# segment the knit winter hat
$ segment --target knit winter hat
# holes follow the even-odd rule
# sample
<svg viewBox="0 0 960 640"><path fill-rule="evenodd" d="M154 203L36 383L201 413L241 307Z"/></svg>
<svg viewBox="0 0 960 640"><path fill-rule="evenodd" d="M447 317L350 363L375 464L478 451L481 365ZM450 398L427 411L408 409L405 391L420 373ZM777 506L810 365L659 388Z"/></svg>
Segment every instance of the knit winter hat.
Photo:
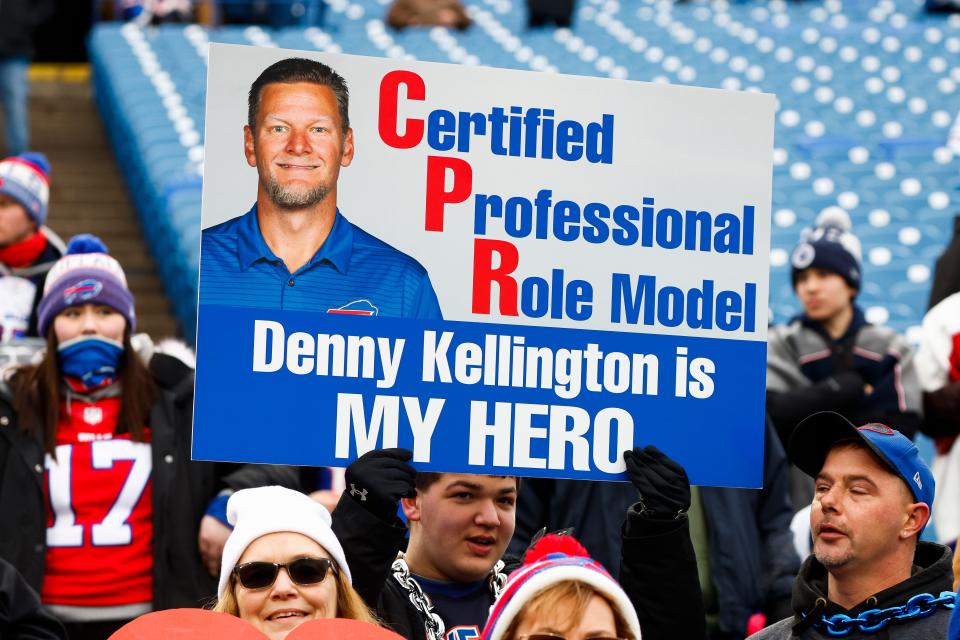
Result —
<svg viewBox="0 0 960 640"><path fill-rule="evenodd" d="M94 303L108 305L125 317L131 332L135 329L134 297L128 288L124 272L118 261L109 255L107 248L98 237L88 234L80 234L70 239L65 255L53 265L46 277L43 297L38 306L38 329L41 336L45 335L54 318L66 308L86 303Z"/></svg>
<svg viewBox="0 0 960 640"><path fill-rule="evenodd" d="M793 251L791 259L791 278L795 287L799 272L812 267L821 268L840 275L854 289L859 291L862 277L861 262L861 245L859 239L851 232L852 226L848 213L840 207L828 207L822 211L816 219L814 227L805 229L801 234L800 241Z"/></svg>
<svg viewBox="0 0 960 640"><path fill-rule="evenodd" d="M49 181L50 165L45 155L38 152L28 152L15 156L6 158L0 161L0 194L4 194L15 200L23 206L30 217L39 227L46 222L49 199Z"/></svg>
<svg viewBox="0 0 960 640"><path fill-rule="evenodd" d="M292 532L304 535L320 544L335 562L348 581L353 583L342 546L331 528L332 519L327 510L319 503L302 493L279 486L267 486L237 491L231 496L227 505L227 516L229 523L235 527L224 545L217 596L222 597L227 588L231 574L247 547L256 539L267 534L279 532Z"/></svg>
<svg viewBox="0 0 960 640"><path fill-rule="evenodd" d="M611 600L626 621L635 640L641 640L641 633L638 617L630 600L622 588L600 563L590 557L585 548L571 536L550 534L543 537L528 551L520 568L511 573L503 590L493 605L482 635L483 640L502 640L507 630L529 602L544 589L565 581L582 582L592 587Z"/></svg>

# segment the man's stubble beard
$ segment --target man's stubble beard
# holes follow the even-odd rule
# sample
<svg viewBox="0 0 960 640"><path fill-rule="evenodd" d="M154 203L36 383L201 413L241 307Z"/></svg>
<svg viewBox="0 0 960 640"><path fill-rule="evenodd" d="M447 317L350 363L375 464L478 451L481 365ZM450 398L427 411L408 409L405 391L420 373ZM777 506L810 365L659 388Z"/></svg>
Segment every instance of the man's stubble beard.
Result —
<svg viewBox="0 0 960 640"><path fill-rule="evenodd" d="M848 549L840 554L829 554L818 551L815 546L813 554L817 561L828 570L840 568L844 566L854 559L853 551Z"/></svg>
<svg viewBox="0 0 960 640"><path fill-rule="evenodd" d="M271 202L278 208L286 210L296 210L314 206L323 201L331 191L330 187L326 185L320 185L307 189L299 189L282 186L271 174L268 179L266 186L266 193Z"/></svg>

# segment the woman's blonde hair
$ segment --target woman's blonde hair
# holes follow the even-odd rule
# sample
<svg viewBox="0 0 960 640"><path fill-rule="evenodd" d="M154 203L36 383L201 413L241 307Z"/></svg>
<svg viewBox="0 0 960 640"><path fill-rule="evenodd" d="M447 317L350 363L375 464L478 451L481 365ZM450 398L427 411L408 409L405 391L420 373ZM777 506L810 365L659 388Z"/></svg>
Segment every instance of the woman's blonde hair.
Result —
<svg viewBox="0 0 960 640"><path fill-rule="evenodd" d="M502 637L508 640L514 639L517 630L524 621L531 618L548 617L552 627L564 631L571 629L582 619L591 600L595 596L599 597L610 606L614 617L617 637L629 640L636 640L627 620L616 604L609 596L586 583L574 580L565 580L554 584L540 591L527 602L517 616L513 619Z"/></svg>
<svg viewBox="0 0 960 640"><path fill-rule="evenodd" d="M347 580L341 570L330 571L336 581L337 591L337 618L351 619L381 625L381 622L366 605L361 597ZM212 610L216 612L226 613L234 616L239 617L239 607L235 592L236 588L236 574L232 574L222 597L213 605Z"/></svg>

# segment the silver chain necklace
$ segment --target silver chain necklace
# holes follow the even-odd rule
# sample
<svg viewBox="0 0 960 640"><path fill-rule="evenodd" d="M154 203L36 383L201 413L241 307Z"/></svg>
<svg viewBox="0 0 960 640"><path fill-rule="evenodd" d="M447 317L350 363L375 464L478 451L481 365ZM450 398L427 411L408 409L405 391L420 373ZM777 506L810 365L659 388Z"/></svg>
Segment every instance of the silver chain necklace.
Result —
<svg viewBox="0 0 960 640"><path fill-rule="evenodd" d="M444 622L433 610L433 606L428 595L424 592L419 584L411 574L403 552L401 550L391 567L393 576L401 586L407 591L410 602L418 612L424 616L424 622L427 640L444 640L445 628ZM495 599L499 596L508 578L503 571L505 564L502 560L498 560L493 567L488 578L488 586Z"/></svg>

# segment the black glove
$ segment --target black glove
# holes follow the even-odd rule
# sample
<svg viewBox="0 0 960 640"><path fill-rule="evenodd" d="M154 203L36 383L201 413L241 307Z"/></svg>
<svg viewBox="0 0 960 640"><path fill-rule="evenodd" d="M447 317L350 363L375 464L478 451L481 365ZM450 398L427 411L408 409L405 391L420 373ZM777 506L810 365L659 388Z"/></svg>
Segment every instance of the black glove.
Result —
<svg viewBox="0 0 960 640"><path fill-rule="evenodd" d="M691 501L691 495L688 477L683 467L651 444L644 448L637 448L623 452L629 478L640 494L641 512L645 515L662 519L674 519L679 513L688 511Z"/></svg>
<svg viewBox="0 0 960 640"><path fill-rule="evenodd" d="M400 498L415 496L415 485L416 471L408 463L412 458L412 452L405 449L395 448L369 451L348 466L345 472L346 493L368 511L385 522L394 522Z"/></svg>

